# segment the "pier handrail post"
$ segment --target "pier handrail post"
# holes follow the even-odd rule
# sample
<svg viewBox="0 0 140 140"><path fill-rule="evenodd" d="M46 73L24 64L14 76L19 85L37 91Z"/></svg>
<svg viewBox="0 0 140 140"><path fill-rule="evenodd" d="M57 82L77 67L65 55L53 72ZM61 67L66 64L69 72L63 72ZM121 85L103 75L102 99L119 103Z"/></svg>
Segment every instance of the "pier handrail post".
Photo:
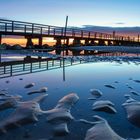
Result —
<svg viewBox="0 0 140 140"><path fill-rule="evenodd" d="M96 39L97 35L97 32L95 32L94 36Z"/></svg>
<svg viewBox="0 0 140 140"><path fill-rule="evenodd" d="M113 31L113 40L115 40L116 33L117 32Z"/></svg>
<svg viewBox="0 0 140 140"><path fill-rule="evenodd" d="M62 63L60 58L60 68L62 65Z"/></svg>
<svg viewBox="0 0 140 140"><path fill-rule="evenodd" d="M4 72L2 73L6 74L6 66L4 66Z"/></svg>
<svg viewBox="0 0 140 140"><path fill-rule="evenodd" d="M83 38L83 30L81 30L81 38Z"/></svg>
<svg viewBox="0 0 140 140"><path fill-rule="evenodd" d="M11 64L10 67L10 76L14 75L11 73L13 72L12 69L13 68Z"/></svg>
<svg viewBox="0 0 140 140"><path fill-rule="evenodd" d="M102 40L103 35L104 34L100 33L100 37Z"/></svg>
<svg viewBox="0 0 140 140"><path fill-rule="evenodd" d="M25 24L24 29L24 33L26 33L27 27Z"/></svg>
<svg viewBox="0 0 140 140"><path fill-rule="evenodd" d="M7 32L7 23L5 23L5 32Z"/></svg>
<svg viewBox="0 0 140 140"><path fill-rule="evenodd" d="M48 64L49 66L48 61L47 59L46 63L47 61L46 65L47 71L48 69Z"/></svg>
<svg viewBox="0 0 140 140"><path fill-rule="evenodd" d="M48 35L50 35L50 26L48 26Z"/></svg>
<svg viewBox="0 0 140 140"><path fill-rule="evenodd" d="M88 34L88 38L90 39L91 33L90 31Z"/></svg>
<svg viewBox="0 0 140 140"><path fill-rule="evenodd" d="M31 61L30 66L30 73L34 72L32 71L33 69L33 63Z"/></svg>
<svg viewBox="0 0 140 140"><path fill-rule="evenodd" d="M73 59L71 57L71 65L73 65Z"/></svg>
<svg viewBox="0 0 140 140"><path fill-rule="evenodd" d="M41 69L41 61L39 59L39 69Z"/></svg>
<svg viewBox="0 0 140 140"><path fill-rule="evenodd" d="M54 65L54 58L52 61L52 68Z"/></svg>
<svg viewBox="0 0 140 140"><path fill-rule="evenodd" d="M25 61L23 61L23 71L25 71Z"/></svg>
<svg viewBox="0 0 140 140"><path fill-rule="evenodd" d="M43 27L41 27L40 32L42 36L43 33Z"/></svg>
<svg viewBox="0 0 140 140"><path fill-rule="evenodd" d="M54 27L54 37L56 32L55 28Z"/></svg>
<svg viewBox="0 0 140 140"><path fill-rule="evenodd" d="M130 41L130 37L128 35L128 41Z"/></svg>
<svg viewBox="0 0 140 140"><path fill-rule="evenodd" d="M14 32L14 21L12 21L12 32Z"/></svg>
<svg viewBox="0 0 140 140"><path fill-rule="evenodd" d="M32 35L34 32L34 24L32 22Z"/></svg>
<svg viewBox="0 0 140 140"><path fill-rule="evenodd" d="M61 28L61 36L63 36L63 28Z"/></svg>
<svg viewBox="0 0 140 140"><path fill-rule="evenodd" d="M72 37L75 37L75 31L76 30L72 29Z"/></svg>

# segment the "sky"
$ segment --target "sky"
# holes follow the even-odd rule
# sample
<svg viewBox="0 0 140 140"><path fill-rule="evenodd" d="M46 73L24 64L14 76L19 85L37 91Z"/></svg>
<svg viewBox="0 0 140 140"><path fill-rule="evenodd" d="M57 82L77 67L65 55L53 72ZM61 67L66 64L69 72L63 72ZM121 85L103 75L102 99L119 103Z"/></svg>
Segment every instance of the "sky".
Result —
<svg viewBox="0 0 140 140"><path fill-rule="evenodd" d="M140 11L140 0L0 0L0 18L12 19L16 20L33 22L42 23L50 25L64 26L66 14L67 15L69 16L69 26L76 26L89 25L104 26L123 27L127 27L140 26L140 17L139 19Z"/></svg>
<svg viewBox="0 0 140 140"><path fill-rule="evenodd" d="M139 19L140 11L140 0L0 0L0 18L15 20L46 24L47 25L64 26L65 24L65 19L68 14L69 17L68 26L84 28L84 29L88 29L96 31L100 31L106 32L116 30L119 34L123 35L138 36L136 35L140 33L140 17ZM12 39L11 42L15 42ZM19 42L23 42L20 39Z"/></svg>

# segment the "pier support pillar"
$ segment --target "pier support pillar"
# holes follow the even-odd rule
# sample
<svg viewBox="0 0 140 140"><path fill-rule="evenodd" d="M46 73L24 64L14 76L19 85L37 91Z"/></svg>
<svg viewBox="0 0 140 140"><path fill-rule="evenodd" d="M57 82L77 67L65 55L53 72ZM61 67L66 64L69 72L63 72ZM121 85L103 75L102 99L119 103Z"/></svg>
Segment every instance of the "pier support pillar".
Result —
<svg viewBox="0 0 140 140"><path fill-rule="evenodd" d="M89 40L87 38L85 41L85 46L88 46L89 44Z"/></svg>
<svg viewBox="0 0 140 140"><path fill-rule="evenodd" d="M93 47L95 44L95 40L91 40L91 43L90 43Z"/></svg>
<svg viewBox="0 0 140 140"><path fill-rule="evenodd" d="M69 39L66 39L66 45L68 48L69 44Z"/></svg>
<svg viewBox="0 0 140 140"><path fill-rule="evenodd" d="M85 50L84 51L84 55L89 55L89 51Z"/></svg>
<svg viewBox="0 0 140 140"><path fill-rule="evenodd" d="M62 43L61 42L61 38L57 38L55 39L56 41L56 47L59 48L61 47Z"/></svg>
<svg viewBox="0 0 140 140"><path fill-rule="evenodd" d="M31 56L26 56L24 59L24 61L31 61Z"/></svg>
<svg viewBox="0 0 140 140"><path fill-rule="evenodd" d="M55 51L57 55L60 55L61 53L61 46L62 48L61 38L53 38L56 40Z"/></svg>
<svg viewBox="0 0 140 140"><path fill-rule="evenodd" d="M38 40L39 40L39 46L42 46L43 42L43 40L41 36Z"/></svg>
<svg viewBox="0 0 140 140"><path fill-rule="evenodd" d="M31 37L27 38L27 40L26 47L31 46L33 46L32 38Z"/></svg>
<svg viewBox="0 0 140 140"><path fill-rule="evenodd" d="M121 42L117 41L113 41L113 45L116 46L120 46L121 44Z"/></svg>
<svg viewBox="0 0 140 140"><path fill-rule="evenodd" d="M99 41L98 45L101 46L105 46L105 41L103 40L99 40Z"/></svg>
<svg viewBox="0 0 140 140"><path fill-rule="evenodd" d="M69 46L69 38L65 38L64 41L64 43L62 43L66 46Z"/></svg>
<svg viewBox="0 0 140 140"><path fill-rule="evenodd" d="M81 40L79 39L74 39L73 42L73 46L81 46Z"/></svg>
<svg viewBox="0 0 140 140"><path fill-rule="evenodd" d="M43 58L40 56L38 56L38 59L41 60Z"/></svg>
<svg viewBox="0 0 140 140"><path fill-rule="evenodd" d="M64 39L64 44L66 55L68 55L68 51L69 43L69 38L65 38L67 39Z"/></svg>
<svg viewBox="0 0 140 140"><path fill-rule="evenodd" d="M111 40L108 41L108 46L112 46L113 45Z"/></svg>
<svg viewBox="0 0 140 140"><path fill-rule="evenodd" d="M125 46L129 46L130 45L127 41L123 41L122 43L121 41L121 45Z"/></svg>
<svg viewBox="0 0 140 140"><path fill-rule="evenodd" d="M2 35L0 35L0 46L2 43Z"/></svg>

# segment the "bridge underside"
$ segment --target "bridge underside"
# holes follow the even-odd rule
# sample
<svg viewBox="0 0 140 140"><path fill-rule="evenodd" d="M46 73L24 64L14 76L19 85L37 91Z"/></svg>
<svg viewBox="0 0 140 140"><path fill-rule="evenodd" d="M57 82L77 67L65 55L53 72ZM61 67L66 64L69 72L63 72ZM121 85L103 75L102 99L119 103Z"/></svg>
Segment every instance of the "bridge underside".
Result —
<svg viewBox="0 0 140 140"><path fill-rule="evenodd" d="M80 46L140 46L140 42L130 41L120 40L108 39L92 38L76 37L69 36L65 37L59 36L48 35L32 34L26 33L28 34L22 33L14 33L8 32L10 33L0 32L0 45L2 42L2 35L7 35L20 36L24 37L23 36L27 39L26 47L31 46L33 46L34 45L32 39L38 39L38 45L41 47L43 44L43 38L45 37L49 37L54 38L55 41L56 39L56 44L55 46L59 48L60 47L63 45L68 46L77 46L75 47ZM73 41L70 45L70 39L73 39ZM62 41L63 39L63 43Z"/></svg>

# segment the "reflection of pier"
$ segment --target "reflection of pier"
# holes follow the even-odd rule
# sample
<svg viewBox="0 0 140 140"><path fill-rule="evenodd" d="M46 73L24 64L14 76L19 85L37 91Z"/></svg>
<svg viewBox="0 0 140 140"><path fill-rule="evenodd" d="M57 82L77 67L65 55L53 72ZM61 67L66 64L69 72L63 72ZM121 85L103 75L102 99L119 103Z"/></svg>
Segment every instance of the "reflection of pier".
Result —
<svg viewBox="0 0 140 140"><path fill-rule="evenodd" d="M138 47L131 47L133 46L128 47L124 46L126 47L122 46L121 47L119 46L114 46L116 47L112 46L107 46L109 47L101 46L93 46L95 47L89 46L84 46L80 47L72 47L70 48L72 52L73 51L78 51L76 52L80 51L78 52L83 51L85 51L85 53L90 54L90 52L96 52L94 51L103 52L101 53L106 52L104 53L108 52L113 53L114 52L129 53L140 53L140 48Z"/></svg>
<svg viewBox="0 0 140 140"><path fill-rule="evenodd" d="M108 62L111 58L111 57L108 59L108 55L109 56L115 57L114 56L117 58L117 56L133 56L135 57L140 56L140 54L131 54L118 52L116 53L107 53L103 52L105 53L97 53L93 55L89 55L85 57L89 57L89 59L87 59L81 56L75 57L76 58L70 57L67 59L59 57L55 58L40 58L42 57L35 58L31 58L31 56L27 56L27 57L23 59L25 60L17 61L1 62L0 65L0 79L3 78L15 76L28 74L38 72L50 70L56 69L63 68L71 66L82 64L90 62L95 62L99 61L97 59L98 57L100 62L100 60L99 56L102 56L101 61L102 63L104 59L106 62L106 58L105 60L106 57ZM65 70L63 69L63 79L65 76ZM127 60L127 57L126 58ZM133 57L132 58L133 60Z"/></svg>
<svg viewBox="0 0 140 140"><path fill-rule="evenodd" d="M53 59L49 58L43 59L30 59L30 60L26 58L26 59L22 61L18 61L2 62L0 64L0 78L4 78L14 76L27 74L32 73L44 71L49 70L61 68L63 68L63 61L65 61L64 66L66 67L79 64L83 62L79 60L80 61L74 61L73 59L65 60L61 59L63 58L57 58Z"/></svg>

